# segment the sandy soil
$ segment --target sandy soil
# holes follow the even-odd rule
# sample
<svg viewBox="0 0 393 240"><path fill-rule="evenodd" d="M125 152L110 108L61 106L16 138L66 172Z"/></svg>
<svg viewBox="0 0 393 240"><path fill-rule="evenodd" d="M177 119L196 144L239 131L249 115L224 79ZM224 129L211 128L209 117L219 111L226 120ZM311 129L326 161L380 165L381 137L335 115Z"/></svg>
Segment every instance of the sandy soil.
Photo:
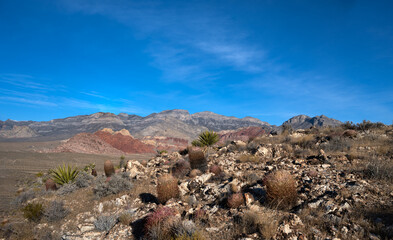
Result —
<svg viewBox="0 0 393 240"><path fill-rule="evenodd" d="M39 153L34 151L55 147L60 144L60 141L53 141L51 142L0 142L0 213L3 213L9 209L10 203L15 196L18 188L24 183L34 178L34 175L40 171L45 172L49 169L62 165L63 163L81 167L91 163L95 163L98 172L103 171L103 163L109 159L116 163L120 161L120 156L99 155L75 153ZM153 155L151 154L131 154L126 156L126 160L131 159L139 160L148 159Z"/></svg>

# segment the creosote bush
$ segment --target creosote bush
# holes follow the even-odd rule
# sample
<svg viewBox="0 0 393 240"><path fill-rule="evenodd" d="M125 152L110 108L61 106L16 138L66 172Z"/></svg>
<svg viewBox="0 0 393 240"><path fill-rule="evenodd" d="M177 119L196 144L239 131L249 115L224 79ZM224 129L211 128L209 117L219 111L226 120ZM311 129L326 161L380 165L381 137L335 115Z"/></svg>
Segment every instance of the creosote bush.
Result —
<svg viewBox="0 0 393 240"><path fill-rule="evenodd" d="M114 176L113 174L108 182L106 177L101 177L97 178L97 180L93 189L95 196L99 198L129 190L131 189L133 185L132 184L129 178L124 174L115 174Z"/></svg>
<svg viewBox="0 0 393 240"><path fill-rule="evenodd" d="M291 207L295 202L296 204L297 196L296 181L292 175L288 172L283 170L279 170L267 176L264 181L266 186L267 196L270 203L273 207L282 208L282 209Z"/></svg>
<svg viewBox="0 0 393 240"><path fill-rule="evenodd" d="M163 176L159 177L157 185L157 197L160 203L164 204L170 199L179 197L180 191L179 193L178 181L176 178L169 174L164 174Z"/></svg>
<svg viewBox="0 0 393 240"><path fill-rule="evenodd" d="M68 214L68 210L64 208L64 203L60 201L52 201L49 205L45 210L44 214L47 219L51 222L53 221L57 221L63 219Z"/></svg>
<svg viewBox="0 0 393 240"><path fill-rule="evenodd" d="M30 221L37 222L40 220L43 214L43 209L44 211L43 205L40 203L29 203L23 208L22 209L22 210L24 217Z"/></svg>

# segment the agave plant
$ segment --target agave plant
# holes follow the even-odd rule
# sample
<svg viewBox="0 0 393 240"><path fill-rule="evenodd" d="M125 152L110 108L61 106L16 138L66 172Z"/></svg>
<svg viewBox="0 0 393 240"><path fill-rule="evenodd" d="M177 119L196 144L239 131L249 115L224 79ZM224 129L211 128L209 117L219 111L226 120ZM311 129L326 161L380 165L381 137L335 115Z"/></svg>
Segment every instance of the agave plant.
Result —
<svg viewBox="0 0 393 240"><path fill-rule="evenodd" d="M73 182L76 178L79 172L75 167L71 167L70 165L65 166L65 164L62 165L64 166L59 166L57 169L51 170L51 175L53 179L57 184L62 185L71 182Z"/></svg>
<svg viewBox="0 0 393 240"><path fill-rule="evenodd" d="M205 131L200 134L197 140L194 140L192 143L193 146L202 147L209 147L213 145L219 141L219 137L217 133L213 131Z"/></svg>

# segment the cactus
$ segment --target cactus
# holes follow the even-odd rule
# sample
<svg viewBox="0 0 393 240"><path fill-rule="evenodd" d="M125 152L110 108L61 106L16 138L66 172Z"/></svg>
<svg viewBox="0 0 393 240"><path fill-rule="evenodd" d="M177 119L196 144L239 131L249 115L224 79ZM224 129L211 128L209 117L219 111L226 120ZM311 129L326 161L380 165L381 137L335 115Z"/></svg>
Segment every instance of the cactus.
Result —
<svg viewBox="0 0 393 240"><path fill-rule="evenodd" d="M189 161L192 169L198 169L203 172L206 172L208 168L207 163L207 161L204 152L200 150L190 150L189 153Z"/></svg>
<svg viewBox="0 0 393 240"><path fill-rule="evenodd" d="M221 168L217 165L212 165L209 170L211 170L209 171L217 176L219 176L222 172Z"/></svg>
<svg viewBox="0 0 393 240"><path fill-rule="evenodd" d="M184 177L185 176L189 173L191 169L190 164L188 161L182 160L180 160L176 162L172 168L172 175L178 178Z"/></svg>
<svg viewBox="0 0 393 240"><path fill-rule="evenodd" d="M227 206L230 208L237 208L243 204L244 204L244 198L242 193L236 193L229 196L227 202Z"/></svg>
<svg viewBox="0 0 393 240"><path fill-rule="evenodd" d="M170 199L179 197L179 191L178 182L176 178L171 175L167 174L165 174L158 179L157 190L157 197L160 203L164 204Z"/></svg>
<svg viewBox="0 0 393 240"><path fill-rule="evenodd" d="M264 181L266 186L266 190L268 199L270 203L278 208L286 208L291 207L295 202L296 204L297 196L296 181L292 175L288 172L283 170L279 170L267 176Z"/></svg>
<svg viewBox="0 0 393 240"><path fill-rule="evenodd" d="M113 163L109 160L107 160L106 162L105 160L104 167L105 174L108 178L109 177L113 174L115 173L115 171Z"/></svg>
<svg viewBox="0 0 393 240"><path fill-rule="evenodd" d="M57 188L56 184L53 180L49 178L50 179L47 179L45 183L46 189L46 191L51 190L57 190Z"/></svg>
<svg viewBox="0 0 393 240"><path fill-rule="evenodd" d="M171 229L177 219L175 210L172 209L167 207L158 207L156 210L147 217L144 227L145 233L148 235L149 239L171 239Z"/></svg>

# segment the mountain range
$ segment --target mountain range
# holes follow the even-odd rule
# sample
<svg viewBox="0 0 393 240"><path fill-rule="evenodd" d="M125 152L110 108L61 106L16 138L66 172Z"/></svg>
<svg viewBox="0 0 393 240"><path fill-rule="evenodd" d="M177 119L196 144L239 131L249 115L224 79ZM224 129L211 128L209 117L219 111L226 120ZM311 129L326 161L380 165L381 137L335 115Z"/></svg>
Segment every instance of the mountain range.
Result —
<svg viewBox="0 0 393 240"><path fill-rule="evenodd" d="M57 140L66 139L83 132L92 133L105 128L110 128L116 131L123 129L129 130L133 137L140 138L148 136L161 136L172 137L190 140L195 139L200 132L207 130L219 131L228 130L234 130L247 127L254 126L262 128L266 132L277 131L279 127L252 117L239 118L221 115L208 111L191 114L186 110L177 110L168 110L151 114L145 117L123 113L117 114L100 112L89 115L81 115L60 119L56 119L48 121L16 121L12 120L0 121L0 139L5 140L13 139L45 140ZM291 125L294 129L314 127L335 126L342 123L337 120L329 118L323 115L312 118L304 115L300 115L290 119L283 123Z"/></svg>

